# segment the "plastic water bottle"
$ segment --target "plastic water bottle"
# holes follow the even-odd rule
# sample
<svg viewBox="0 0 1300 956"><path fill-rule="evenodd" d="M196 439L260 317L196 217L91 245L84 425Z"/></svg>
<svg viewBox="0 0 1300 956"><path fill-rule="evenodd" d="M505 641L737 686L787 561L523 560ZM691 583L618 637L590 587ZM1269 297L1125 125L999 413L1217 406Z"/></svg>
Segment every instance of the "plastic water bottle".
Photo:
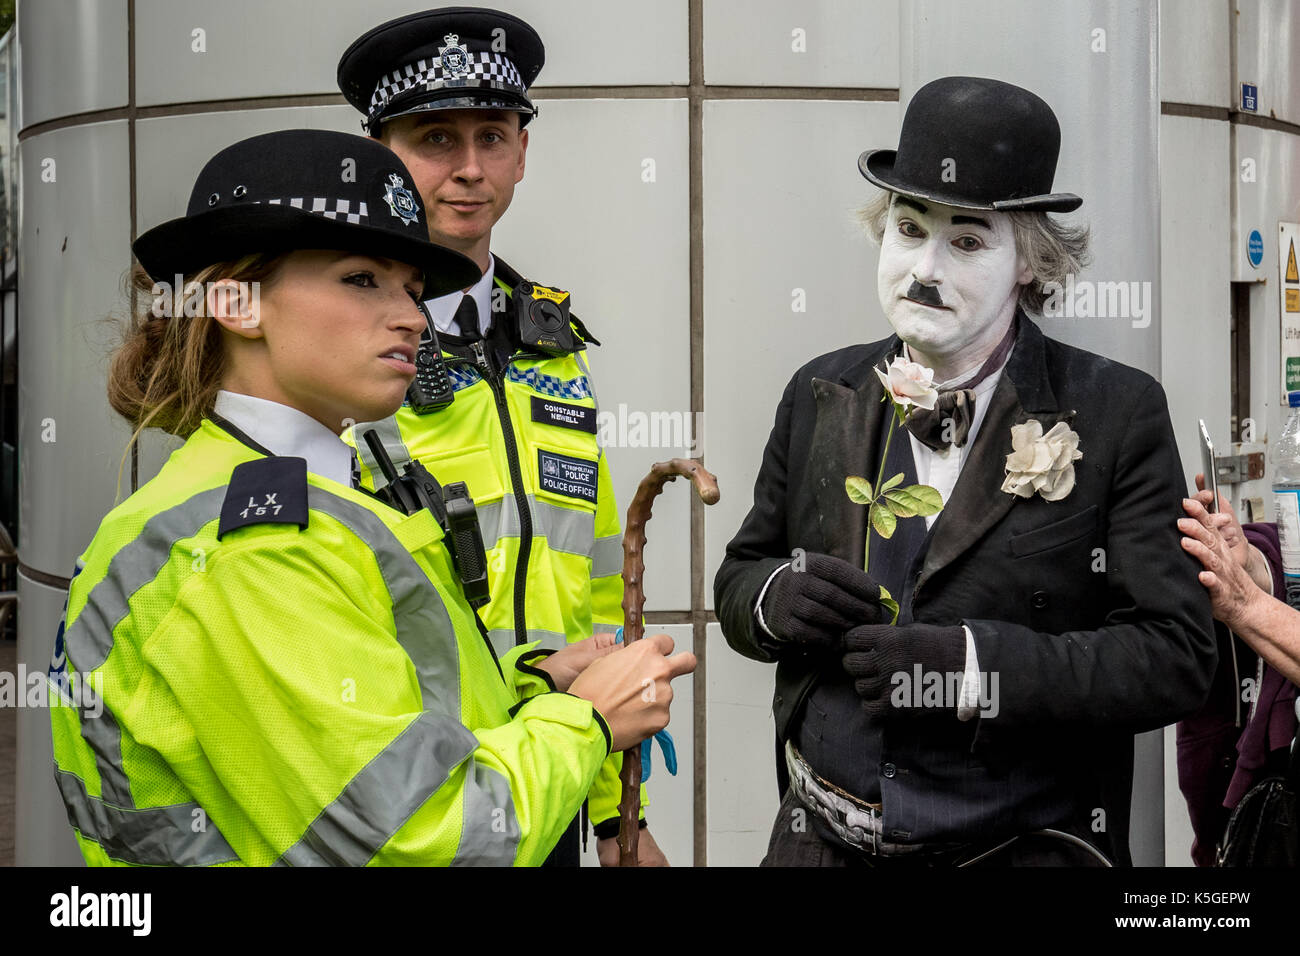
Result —
<svg viewBox="0 0 1300 956"><path fill-rule="evenodd" d="M1288 602L1293 607L1300 609L1300 391L1290 391L1288 395L1289 415L1276 448L1273 463L1273 491Z"/></svg>

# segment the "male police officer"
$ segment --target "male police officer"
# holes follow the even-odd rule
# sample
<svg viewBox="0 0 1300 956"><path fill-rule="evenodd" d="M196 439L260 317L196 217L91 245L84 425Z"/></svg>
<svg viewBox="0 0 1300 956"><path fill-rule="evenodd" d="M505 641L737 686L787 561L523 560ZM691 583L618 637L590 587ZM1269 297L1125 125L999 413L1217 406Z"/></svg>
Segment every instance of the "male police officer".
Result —
<svg viewBox="0 0 1300 956"><path fill-rule="evenodd" d="M528 282L491 251L491 230L507 209L525 169L529 122L538 112L526 93L545 63L543 43L531 26L516 17L488 9L460 7L426 11L381 24L355 41L339 60L338 83L349 101L365 114L364 128L403 158L424 206L432 239L469 257L483 270L481 279L469 289L426 302L442 351L425 344L422 369L430 373L430 395L417 396L392 419L355 428L356 435L375 427L399 473L406 461L418 458L443 485L463 481L475 500L489 560L490 603L480 612L498 654L529 640L554 648L622 625L621 531L608 470L596 437L596 406L584 350L596 341L567 309L567 294ZM617 861L618 755L605 765L588 802L602 864ZM366 442L356 441L365 485L378 488L386 482ZM553 861L577 865L577 821L559 845ZM667 864L647 831L640 842L643 865Z"/></svg>

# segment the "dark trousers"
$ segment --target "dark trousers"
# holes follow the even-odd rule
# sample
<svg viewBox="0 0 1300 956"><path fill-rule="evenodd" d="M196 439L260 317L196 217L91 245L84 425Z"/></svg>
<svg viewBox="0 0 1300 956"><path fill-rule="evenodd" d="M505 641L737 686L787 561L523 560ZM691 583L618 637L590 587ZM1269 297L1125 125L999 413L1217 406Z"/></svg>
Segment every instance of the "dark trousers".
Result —
<svg viewBox="0 0 1300 956"><path fill-rule="evenodd" d="M813 812L805 808L791 790L787 789L781 803L770 839L767 854L760 865L764 867L858 867L890 869L949 867L961 859L975 856L983 849L991 849L996 843L987 846L975 845L959 853L934 856L923 854L895 857L881 857L856 849L828 833L821 832ZM1037 866L1101 866L1100 862L1085 850L1060 839L1043 836L1024 836L1005 848L975 863L972 867Z"/></svg>
<svg viewBox="0 0 1300 956"><path fill-rule="evenodd" d="M581 812L571 822L550 854L542 864L543 867L580 867L581 845Z"/></svg>

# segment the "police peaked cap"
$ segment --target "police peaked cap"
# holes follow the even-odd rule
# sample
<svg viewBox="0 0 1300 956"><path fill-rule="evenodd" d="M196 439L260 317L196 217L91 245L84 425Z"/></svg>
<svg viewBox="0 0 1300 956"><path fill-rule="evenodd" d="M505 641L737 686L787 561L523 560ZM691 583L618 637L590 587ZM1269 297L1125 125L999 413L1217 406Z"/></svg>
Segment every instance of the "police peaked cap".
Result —
<svg viewBox="0 0 1300 956"><path fill-rule="evenodd" d="M249 138L223 149L205 164L195 182L184 217L159 224L136 239L132 248L139 262L155 281L171 281L176 274L188 275L217 262L233 261L253 252L277 254L314 249L349 251L411 264L423 270L425 299L467 287L480 279L481 270L468 258L429 241L427 221L412 176L397 156L375 139L332 131L299 129L274 132Z"/></svg>
<svg viewBox="0 0 1300 956"><path fill-rule="evenodd" d="M953 206L979 210L1069 212L1081 206L1082 198L1070 193L1051 192L1060 146L1060 125L1048 104L1029 90L988 78L955 76L936 79L917 90L906 109L897 150L880 149L864 151L857 160L860 174L876 185L896 193Z"/></svg>
<svg viewBox="0 0 1300 956"><path fill-rule="evenodd" d="M412 113L448 109L497 109L521 112L521 127L538 112L526 94L544 65L545 51L539 35L528 23L510 14L479 7L447 7L405 16L377 26L353 42L339 59L337 84L349 102L366 116L363 126L376 137L384 121Z"/></svg>

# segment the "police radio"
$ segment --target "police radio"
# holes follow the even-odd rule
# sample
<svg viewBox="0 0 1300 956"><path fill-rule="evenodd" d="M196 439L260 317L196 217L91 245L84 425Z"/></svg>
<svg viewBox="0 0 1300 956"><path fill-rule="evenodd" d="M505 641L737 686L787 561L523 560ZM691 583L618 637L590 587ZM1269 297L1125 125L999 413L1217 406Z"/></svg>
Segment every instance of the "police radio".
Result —
<svg viewBox="0 0 1300 956"><path fill-rule="evenodd" d="M475 505L464 482L450 484L445 492L427 469L418 461L408 461L400 477L375 430L369 429L363 436L387 481L386 486L376 492L377 497L408 516L423 510L431 512L443 530L457 574L468 603L476 610L488 602L490 597L486 555Z"/></svg>
<svg viewBox="0 0 1300 956"><path fill-rule="evenodd" d="M417 415L426 415L446 407L454 401L454 391L446 368L436 330L430 321L428 327L429 339L422 338L415 357L416 375L408 387L406 397L410 407Z"/></svg>
<svg viewBox="0 0 1300 956"><path fill-rule="evenodd" d="M521 345L554 357L576 352L579 348L570 323L570 296L568 292L537 285L522 279L514 288L512 295Z"/></svg>

